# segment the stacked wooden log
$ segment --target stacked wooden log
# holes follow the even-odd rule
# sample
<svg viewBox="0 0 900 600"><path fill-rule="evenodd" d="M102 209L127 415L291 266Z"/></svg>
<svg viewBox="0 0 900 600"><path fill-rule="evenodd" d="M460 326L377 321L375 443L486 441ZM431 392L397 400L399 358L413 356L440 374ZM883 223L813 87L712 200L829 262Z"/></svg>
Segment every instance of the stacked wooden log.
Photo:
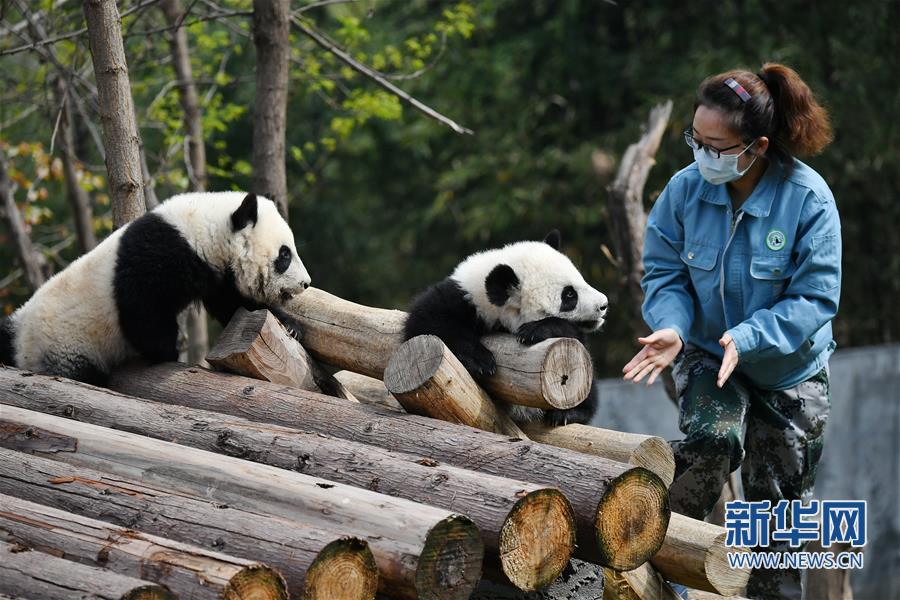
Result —
<svg viewBox="0 0 900 600"><path fill-rule="evenodd" d="M295 312L305 327L302 347L265 311L238 313L208 357L210 364L238 375L173 364L128 367L112 375L110 390L0 367L0 538L9 554L51 555L62 561L61 572L92 569L126 578L120 597L170 597L235 597L374 598L469 598L483 574L522 592L549 588L575 556L591 564L610 578L606 598L666 598L665 578L719 593L736 593L747 573L722 572L724 552L717 528L673 514L670 527L667 491L675 468L669 448L661 439L574 425L557 428L512 423L502 406L510 402L541 408L568 408L583 400L591 386L592 368L586 351L575 340L550 340L527 349L503 334L484 338L499 362L496 378L474 381L436 337L401 341L404 313L359 306L311 288ZM21 587L0 585L0 596L24 594Z"/></svg>

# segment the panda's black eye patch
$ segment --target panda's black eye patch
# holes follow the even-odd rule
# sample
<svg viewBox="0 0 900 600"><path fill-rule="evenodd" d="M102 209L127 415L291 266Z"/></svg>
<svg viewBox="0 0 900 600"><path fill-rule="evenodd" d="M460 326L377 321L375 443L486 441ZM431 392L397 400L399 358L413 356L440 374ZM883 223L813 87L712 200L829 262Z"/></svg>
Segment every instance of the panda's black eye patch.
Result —
<svg viewBox="0 0 900 600"><path fill-rule="evenodd" d="M284 273L290 265L292 257L291 250L286 245L282 245L279 251L279 255L274 264L276 272L280 274Z"/></svg>
<svg viewBox="0 0 900 600"><path fill-rule="evenodd" d="M560 312L569 312L574 310L578 303L578 295L576 290L571 286L567 286L562 290L561 297Z"/></svg>

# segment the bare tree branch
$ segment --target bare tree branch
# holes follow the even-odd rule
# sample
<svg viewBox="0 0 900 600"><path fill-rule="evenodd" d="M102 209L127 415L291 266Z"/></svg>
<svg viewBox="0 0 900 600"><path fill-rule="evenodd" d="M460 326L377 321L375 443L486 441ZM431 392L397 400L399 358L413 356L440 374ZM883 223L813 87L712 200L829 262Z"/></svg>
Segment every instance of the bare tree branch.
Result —
<svg viewBox="0 0 900 600"><path fill-rule="evenodd" d="M433 119L449 127L454 131L461 134L472 134L473 131L460 125L416 99L390 82L377 72L356 60L317 30L297 17L293 17L291 21L295 28L311 39L318 45L332 54L351 68L369 78L386 90L393 94L412 107Z"/></svg>

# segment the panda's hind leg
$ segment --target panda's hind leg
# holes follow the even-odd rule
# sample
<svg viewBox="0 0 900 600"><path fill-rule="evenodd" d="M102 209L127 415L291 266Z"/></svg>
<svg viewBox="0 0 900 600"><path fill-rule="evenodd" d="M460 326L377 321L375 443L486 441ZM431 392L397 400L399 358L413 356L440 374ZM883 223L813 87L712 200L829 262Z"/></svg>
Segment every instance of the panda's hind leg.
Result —
<svg viewBox="0 0 900 600"><path fill-rule="evenodd" d="M88 358L82 355L69 355L61 356L57 354L48 354L42 358L44 367L41 371L51 374L57 375L89 384L104 387L108 384L109 374L102 368Z"/></svg>

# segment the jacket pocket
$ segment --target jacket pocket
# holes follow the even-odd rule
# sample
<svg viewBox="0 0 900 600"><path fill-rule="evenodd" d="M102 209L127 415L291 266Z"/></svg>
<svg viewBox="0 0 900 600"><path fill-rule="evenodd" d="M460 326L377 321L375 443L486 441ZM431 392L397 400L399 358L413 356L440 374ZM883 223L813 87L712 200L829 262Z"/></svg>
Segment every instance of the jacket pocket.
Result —
<svg viewBox="0 0 900 600"><path fill-rule="evenodd" d="M754 255L751 260L750 268L751 282L752 289L750 295L753 307L747 307L753 310L762 307L770 307L785 290L796 267L791 262L789 253L782 255Z"/></svg>
<svg viewBox="0 0 900 600"><path fill-rule="evenodd" d="M707 302L714 295L718 282L718 274L716 267L718 262L719 250L713 247L687 242L680 256L682 260L689 268L689 272L696 295L701 302Z"/></svg>

